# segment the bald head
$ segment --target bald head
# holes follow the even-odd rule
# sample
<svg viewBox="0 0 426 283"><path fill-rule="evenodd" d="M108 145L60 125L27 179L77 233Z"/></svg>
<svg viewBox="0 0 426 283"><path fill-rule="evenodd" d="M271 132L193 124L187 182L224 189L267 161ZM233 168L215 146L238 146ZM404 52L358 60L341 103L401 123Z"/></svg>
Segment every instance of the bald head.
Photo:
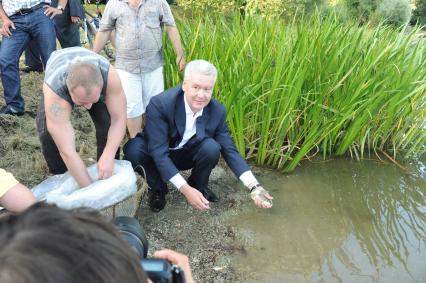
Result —
<svg viewBox="0 0 426 283"><path fill-rule="evenodd" d="M72 92L79 86L83 88L87 96L90 96L94 87L102 89L103 85L103 79L99 67L91 63L85 62L77 62L70 65L66 82L69 91Z"/></svg>

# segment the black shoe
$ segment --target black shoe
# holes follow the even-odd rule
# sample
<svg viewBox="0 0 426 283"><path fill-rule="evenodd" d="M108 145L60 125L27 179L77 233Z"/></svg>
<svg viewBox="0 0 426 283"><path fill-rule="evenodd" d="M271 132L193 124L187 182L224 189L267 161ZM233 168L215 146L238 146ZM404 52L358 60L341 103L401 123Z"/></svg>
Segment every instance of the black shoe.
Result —
<svg viewBox="0 0 426 283"><path fill-rule="evenodd" d="M12 107L8 106L3 106L0 110L0 114L7 114L11 115L20 116L24 115L24 111L15 111Z"/></svg>
<svg viewBox="0 0 426 283"><path fill-rule="evenodd" d="M20 71L24 73L36 72L41 73L44 71L41 69L35 69L29 66L26 66L20 69Z"/></svg>
<svg viewBox="0 0 426 283"><path fill-rule="evenodd" d="M154 212L158 212L162 210L165 206L166 203L165 194L164 192L156 190L150 190L148 191L149 199L149 205L152 211Z"/></svg>
<svg viewBox="0 0 426 283"><path fill-rule="evenodd" d="M219 201L219 197L213 192L208 188L205 188L202 192L204 197L210 202L217 202Z"/></svg>

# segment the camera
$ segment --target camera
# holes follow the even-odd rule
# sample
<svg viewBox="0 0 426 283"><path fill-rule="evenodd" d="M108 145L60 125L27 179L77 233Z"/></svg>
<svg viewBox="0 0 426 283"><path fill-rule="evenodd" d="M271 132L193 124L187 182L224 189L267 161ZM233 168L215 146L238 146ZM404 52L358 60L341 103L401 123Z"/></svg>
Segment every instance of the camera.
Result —
<svg viewBox="0 0 426 283"><path fill-rule="evenodd" d="M135 218L124 216L120 216L115 218L114 219L114 224L116 228L129 245L136 253L140 260L142 267L150 279L155 283L185 283L185 278L183 270L179 267L175 265L171 265L167 260L151 258L147 259L148 247L148 243L144 231L139 223Z"/></svg>

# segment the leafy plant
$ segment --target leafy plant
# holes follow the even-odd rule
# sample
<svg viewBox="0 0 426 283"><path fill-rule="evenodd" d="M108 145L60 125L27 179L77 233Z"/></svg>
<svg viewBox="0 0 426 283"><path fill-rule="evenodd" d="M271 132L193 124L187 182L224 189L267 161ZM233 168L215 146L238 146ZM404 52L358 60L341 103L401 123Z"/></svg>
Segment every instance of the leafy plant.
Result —
<svg viewBox="0 0 426 283"><path fill-rule="evenodd" d="M394 157L398 154L408 157L412 154L425 151L426 137L425 131L426 109L425 82L426 76L425 41L421 39L417 44L412 43L415 33L398 32L387 26L361 26L357 23L342 24L332 16L326 17L318 15L308 18L301 18L290 23L278 20L271 20L255 15L242 19L238 13L231 17L207 16L197 19L182 19L178 22L187 53L188 60L202 58L210 61L218 67L219 75L214 96L224 104L228 111L228 121L232 135L240 152L258 163L292 171L302 159L318 154L325 156L349 154L358 160L370 154L383 152ZM165 66L168 87L177 84L180 80L174 62L172 46L166 45L166 57L169 61Z"/></svg>

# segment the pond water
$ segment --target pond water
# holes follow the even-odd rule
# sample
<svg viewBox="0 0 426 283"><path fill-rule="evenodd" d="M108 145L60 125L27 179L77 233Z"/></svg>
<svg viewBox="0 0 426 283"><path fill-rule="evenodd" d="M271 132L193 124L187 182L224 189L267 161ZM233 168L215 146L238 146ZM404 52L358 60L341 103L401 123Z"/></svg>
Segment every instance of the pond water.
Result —
<svg viewBox="0 0 426 283"><path fill-rule="evenodd" d="M267 173L259 178L263 185L272 192L274 199L274 208L268 211L256 209L250 204L245 204L239 214L231 217L228 224L236 229L238 237L237 242L242 243L243 248L233 256L233 265L239 273L244 274L248 282L399 282L426 282L426 157L409 165L409 173L392 164L369 161L358 162L345 159L305 164L291 174Z"/></svg>

